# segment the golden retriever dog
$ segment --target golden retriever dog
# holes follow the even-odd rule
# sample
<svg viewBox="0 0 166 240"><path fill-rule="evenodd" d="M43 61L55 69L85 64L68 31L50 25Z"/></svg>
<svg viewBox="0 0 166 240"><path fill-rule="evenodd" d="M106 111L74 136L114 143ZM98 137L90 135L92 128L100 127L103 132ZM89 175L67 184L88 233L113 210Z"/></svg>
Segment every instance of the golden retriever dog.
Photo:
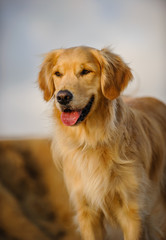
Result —
<svg viewBox="0 0 166 240"><path fill-rule="evenodd" d="M86 240L105 239L105 223L120 227L125 240L166 240L166 234L166 120L166 105L158 100L153 98L123 99L120 95L133 77L130 69L119 56L106 49L99 50L82 46L65 49L54 50L46 55L40 71L38 80L46 101L54 98L54 112L55 132L52 143L52 151L56 164L63 169L63 173L66 185L75 209L82 238Z"/></svg>

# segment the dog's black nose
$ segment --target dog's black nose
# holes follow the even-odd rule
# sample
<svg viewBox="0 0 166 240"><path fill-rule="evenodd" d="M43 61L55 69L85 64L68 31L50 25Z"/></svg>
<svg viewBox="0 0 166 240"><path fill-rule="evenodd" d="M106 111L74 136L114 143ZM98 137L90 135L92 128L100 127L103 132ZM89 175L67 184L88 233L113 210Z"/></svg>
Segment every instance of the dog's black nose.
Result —
<svg viewBox="0 0 166 240"><path fill-rule="evenodd" d="M66 105L67 104L71 101L73 97L72 93L67 90L61 90L57 93L57 97L56 97L58 102L62 105Z"/></svg>

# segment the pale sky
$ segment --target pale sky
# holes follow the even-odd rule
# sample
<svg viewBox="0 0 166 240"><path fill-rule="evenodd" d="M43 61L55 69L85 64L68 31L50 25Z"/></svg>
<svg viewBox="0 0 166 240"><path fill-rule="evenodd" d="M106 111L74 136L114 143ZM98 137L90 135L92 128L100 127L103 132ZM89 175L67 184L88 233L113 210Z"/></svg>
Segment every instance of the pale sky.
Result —
<svg viewBox="0 0 166 240"><path fill-rule="evenodd" d="M0 0L0 138L45 136L52 131L52 126L50 114L50 104L44 102L41 94L36 83L39 67L42 61L40 55L54 49L64 47L70 47L80 45L88 45L100 49L106 46L110 46L117 53L129 64L133 71L134 79L132 83L126 91L127 94L135 94L138 96L154 96L166 102L166 26L166 0L50 0Z"/></svg>

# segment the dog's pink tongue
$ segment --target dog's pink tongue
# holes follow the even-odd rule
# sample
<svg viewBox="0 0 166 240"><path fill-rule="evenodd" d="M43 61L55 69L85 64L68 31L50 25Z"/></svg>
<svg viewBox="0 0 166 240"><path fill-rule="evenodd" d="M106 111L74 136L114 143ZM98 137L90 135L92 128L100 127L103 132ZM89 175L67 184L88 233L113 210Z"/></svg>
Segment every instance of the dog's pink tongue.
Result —
<svg viewBox="0 0 166 240"><path fill-rule="evenodd" d="M74 125L77 121L81 113L81 112L74 111L72 112L62 112L61 117L61 119L64 125L69 126L70 126Z"/></svg>

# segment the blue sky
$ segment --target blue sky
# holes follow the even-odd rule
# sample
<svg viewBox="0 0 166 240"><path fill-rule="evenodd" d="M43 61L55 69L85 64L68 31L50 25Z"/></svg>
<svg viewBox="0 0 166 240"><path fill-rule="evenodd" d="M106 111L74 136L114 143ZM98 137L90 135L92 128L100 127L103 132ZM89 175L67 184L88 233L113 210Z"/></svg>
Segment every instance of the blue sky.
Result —
<svg viewBox="0 0 166 240"><path fill-rule="evenodd" d="M26 1L18 0L1 0L0 3L0 108L0 137L21 137L44 136L51 132L52 123L50 115L50 104L46 104L42 99L42 95L38 89L36 82L37 76L42 59L40 55L53 49L64 47L69 47L79 45L87 45L101 49L106 46L111 46L116 53L120 54L133 70L135 79L126 92L131 94L136 92L137 96L149 95L157 97L166 102L166 86L165 82L166 76L165 70L166 56L166 0L56 0L30 0Z"/></svg>

